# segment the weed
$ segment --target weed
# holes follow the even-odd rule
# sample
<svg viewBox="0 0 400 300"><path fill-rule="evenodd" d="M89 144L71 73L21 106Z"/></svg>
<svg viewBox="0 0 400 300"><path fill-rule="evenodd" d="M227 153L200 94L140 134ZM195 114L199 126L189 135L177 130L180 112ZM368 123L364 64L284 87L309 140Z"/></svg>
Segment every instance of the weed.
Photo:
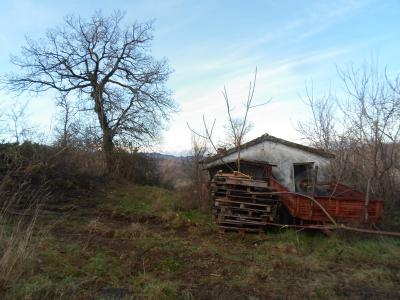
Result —
<svg viewBox="0 0 400 300"><path fill-rule="evenodd" d="M102 223L97 219L93 220L91 220L87 226L88 229L91 234L96 234L98 235L112 237L114 234L114 230L113 230L108 226L107 225Z"/></svg>
<svg viewBox="0 0 400 300"><path fill-rule="evenodd" d="M91 274L95 276L99 276L100 277L106 275L109 270L109 265L108 261L106 257L103 253L98 253L98 254L90 259L88 264L84 267L84 271Z"/></svg>
<svg viewBox="0 0 400 300"><path fill-rule="evenodd" d="M46 275L37 275L32 277L22 285L18 285L14 286L14 297L18 299L45 299L51 298L51 296L55 294L55 289L54 282Z"/></svg>
<svg viewBox="0 0 400 300"><path fill-rule="evenodd" d="M210 214L203 213L199 211L193 210L188 210L190 211L186 211L182 212L183 217L187 218L189 220L194 223L203 225L206 224L210 225L212 222Z"/></svg>
<svg viewBox="0 0 400 300"><path fill-rule="evenodd" d="M167 257L169 258L165 258L160 261L160 265L163 271L171 273L174 273L181 269L183 265L180 261L173 257Z"/></svg>
<svg viewBox="0 0 400 300"><path fill-rule="evenodd" d="M178 290L178 285L176 282L163 280L162 281L149 275L142 275L135 278L134 286L134 290L139 297L142 298L151 300L166 299L164 300L172 299L176 299L179 297Z"/></svg>

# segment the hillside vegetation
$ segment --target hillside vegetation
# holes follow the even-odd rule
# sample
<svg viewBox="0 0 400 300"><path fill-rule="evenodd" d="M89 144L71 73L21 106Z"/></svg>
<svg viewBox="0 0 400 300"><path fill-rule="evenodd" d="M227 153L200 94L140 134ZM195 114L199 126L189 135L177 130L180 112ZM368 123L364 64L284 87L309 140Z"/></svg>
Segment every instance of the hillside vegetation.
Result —
<svg viewBox="0 0 400 300"><path fill-rule="evenodd" d="M212 223L209 214L188 210L182 212L179 197L175 192L158 187L123 184L106 184L98 191L85 199L72 199L66 205L44 211L39 215L35 232L29 247L30 251L18 280L12 281L1 289L1 298L8 299L266 299L301 299L305 298L324 299L350 298L355 299L396 299L400 297L400 240L387 238L372 238L346 235L339 233L329 238L317 233L287 230L270 230L265 234L244 236L234 233L220 234Z"/></svg>

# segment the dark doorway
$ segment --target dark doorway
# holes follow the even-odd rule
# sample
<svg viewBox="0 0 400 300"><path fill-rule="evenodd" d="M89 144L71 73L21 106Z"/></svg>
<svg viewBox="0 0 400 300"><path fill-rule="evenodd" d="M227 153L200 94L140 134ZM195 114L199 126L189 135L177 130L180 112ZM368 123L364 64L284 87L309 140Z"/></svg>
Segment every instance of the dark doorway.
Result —
<svg viewBox="0 0 400 300"><path fill-rule="evenodd" d="M308 162L306 163L297 163L293 164L294 175L295 191L296 192L304 194L308 194L312 193L313 177L313 171L314 163L312 162Z"/></svg>

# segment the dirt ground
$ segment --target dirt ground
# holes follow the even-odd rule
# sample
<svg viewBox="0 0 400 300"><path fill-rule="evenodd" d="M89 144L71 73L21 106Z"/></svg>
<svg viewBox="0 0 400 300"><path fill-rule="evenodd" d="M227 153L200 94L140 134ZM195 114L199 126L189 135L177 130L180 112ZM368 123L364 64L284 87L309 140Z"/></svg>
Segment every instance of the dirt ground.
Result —
<svg viewBox="0 0 400 300"><path fill-rule="evenodd" d="M54 207L42 213L38 221L31 258L21 277L10 285L3 293L3 299L326 299L400 299L400 240L391 238L374 238L338 233L328 238L319 233L288 230L270 229L264 234L241 235L234 233L221 234L212 223L209 214L196 211L180 211L175 204L177 197L174 192L155 187L126 185L105 186L95 197L71 200L62 206Z"/></svg>

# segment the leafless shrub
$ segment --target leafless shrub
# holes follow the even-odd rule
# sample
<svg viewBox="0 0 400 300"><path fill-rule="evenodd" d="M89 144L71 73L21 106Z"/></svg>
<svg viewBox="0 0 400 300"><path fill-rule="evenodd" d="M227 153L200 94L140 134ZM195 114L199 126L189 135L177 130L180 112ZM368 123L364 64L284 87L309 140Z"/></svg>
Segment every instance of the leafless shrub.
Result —
<svg viewBox="0 0 400 300"><path fill-rule="evenodd" d="M210 209L208 186L208 179L203 169L201 163L204 158L207 149L206 146L205 141L194 134L192 134L192 146L191 155L183 162L184 172L189 181L187 185L180 190L179 198L177 202L177 208L185 210L198 209L205 211Z"/></svg>

